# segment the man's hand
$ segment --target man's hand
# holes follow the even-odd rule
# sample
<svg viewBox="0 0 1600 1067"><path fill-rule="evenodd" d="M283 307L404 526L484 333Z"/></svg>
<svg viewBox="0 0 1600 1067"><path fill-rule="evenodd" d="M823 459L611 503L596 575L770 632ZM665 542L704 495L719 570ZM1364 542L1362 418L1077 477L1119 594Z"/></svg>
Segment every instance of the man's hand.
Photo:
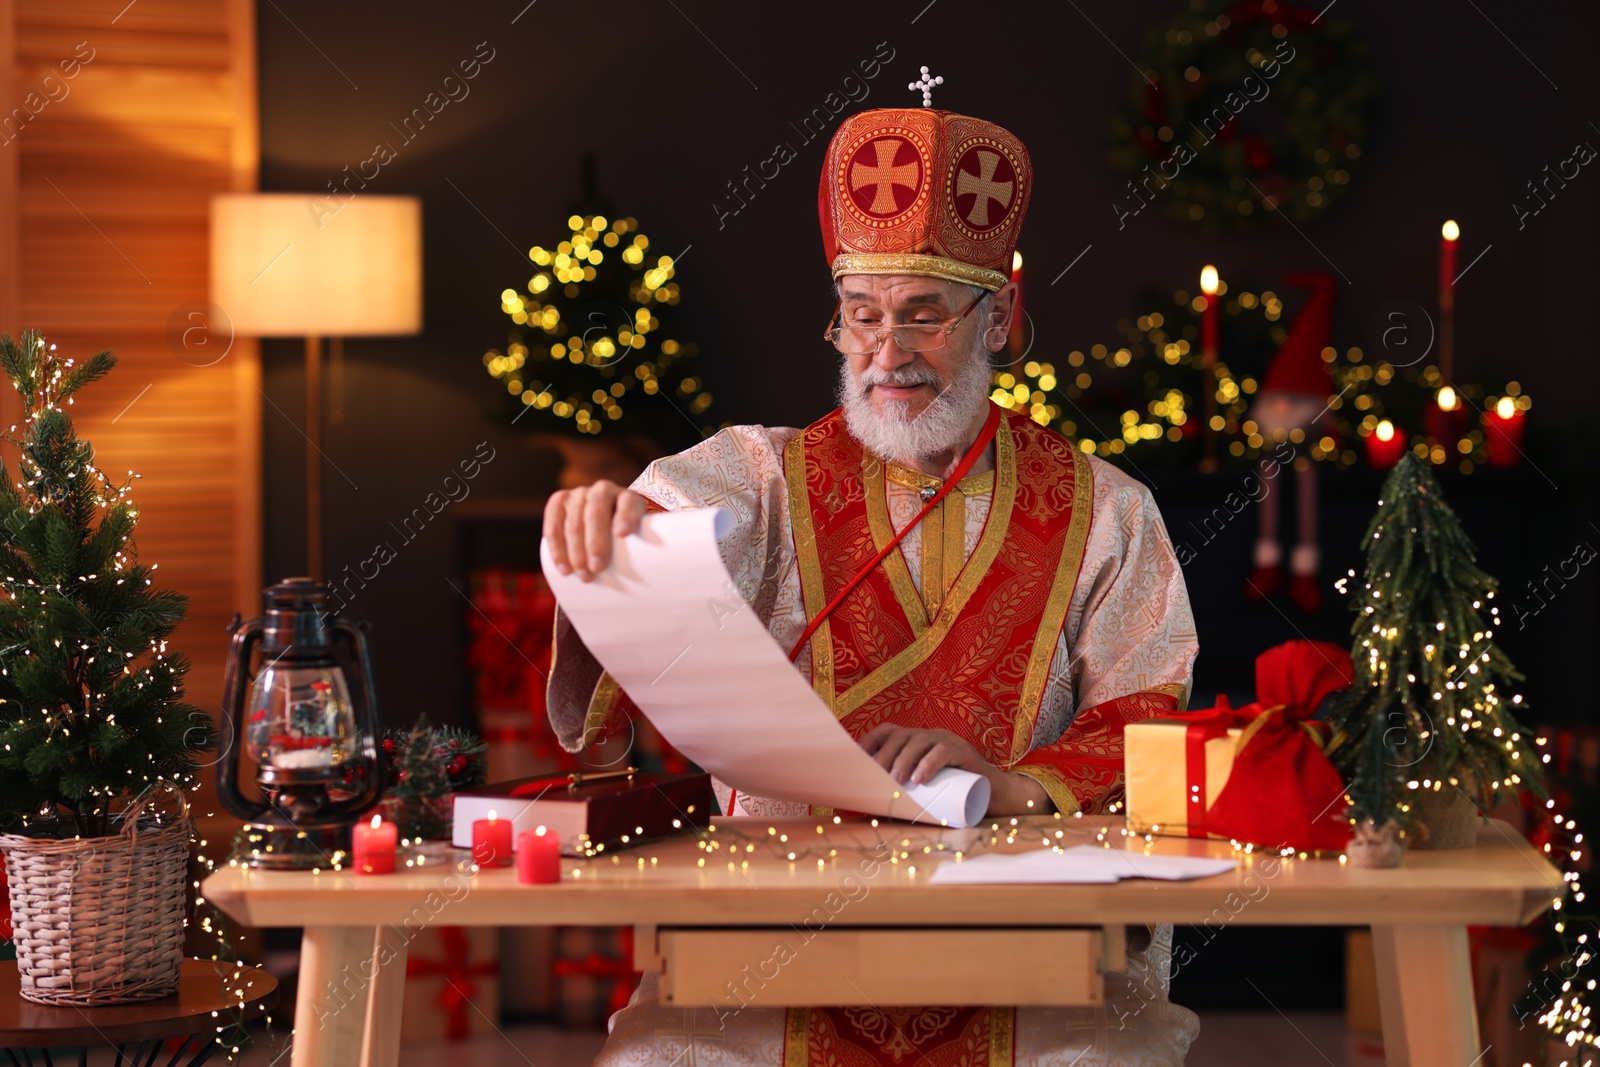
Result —
<svg viewBox="0 0 1600 1067"><path fill-rule="evenodd" d="M988 815L1046 814L1055 809L1048 794L1038 782L1024 775L1005 771L991 764L968 742L948 730L910 728L884 721L860 739L861 746L900 783L915 785L924 784L939 770L949 765L983 775L992 784Z"/></svg>
<svg viewBox="0 0 1600 1067"><path fill-rule="evenodd" d="M645 497L602 479L589 486L556 492L549 498L544 515L543 530L555 568L564 576L576 572L582 581L589 581L610 564L614 539L637 532L646 510Z"/></svg>

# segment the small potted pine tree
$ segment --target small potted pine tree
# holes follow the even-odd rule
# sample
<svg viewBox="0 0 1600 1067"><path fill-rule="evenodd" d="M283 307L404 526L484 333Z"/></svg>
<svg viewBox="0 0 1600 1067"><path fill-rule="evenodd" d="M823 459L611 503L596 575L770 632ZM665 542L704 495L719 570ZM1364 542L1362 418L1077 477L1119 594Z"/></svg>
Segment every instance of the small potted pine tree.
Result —
<svg viewBox="0 0 1600 1067"><path fill-rule="evenodd" d="M1330 718L1337 742L1328 755L1345 777L1354 825L1351 859L1361 866L1397 865L1403 834L1431 849L1470 847L1475 843L1479 811L1514 797L1524 787L1543 795L1543 766L1517 713L1525 707L1512 687L1522 678L1493 638L1500 616L1493 602L1498 581L1476 565L1476 551L1424 461L1408 452L1387 479L1365 540L1366 567L1358 588L1351 590L1354 684L1335 698Z"/></svg>
<svg viewBox="0 0 1600 1067"><path fill-rule="evenodd" d="M167 649L167 640L186 614L187 597L153 586L154 566L139 563L132 539L139 512L128 496L131 481L115 484L96 466L90 444L78 438L67 410L79 389L103 377L116 363L108 350L76 364L31 330L18 341L0 333L0 366L23 399L25 422L1 437L21 451L15 475L0 462L0 829L6 867L22 996L54 1005L120 1003L166 996L176 989L181 959L190 828L185 797L198 780L197 754L214 746L214 728L208 715L182 701L187 659ZM147 804L162 786L177 792L182 810L176 818L160 816Z"/></svg>

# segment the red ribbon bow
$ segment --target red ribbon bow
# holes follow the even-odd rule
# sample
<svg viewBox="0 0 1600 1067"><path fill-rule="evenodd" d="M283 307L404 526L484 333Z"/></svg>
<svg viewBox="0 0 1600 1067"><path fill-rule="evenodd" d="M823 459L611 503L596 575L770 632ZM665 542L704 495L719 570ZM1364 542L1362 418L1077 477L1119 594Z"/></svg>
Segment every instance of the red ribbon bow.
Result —
<svg viewBox="0 0 1600 1067"><path fill-rule="evenodd" d="M499 970L498 960L493 959L472 963L467 963L470 947L463 927L457 926L439 926L438 930L444 958L439 960L408 956L406 963L406 978L442 976L445 980L435 1001L447 1016L447 1038L452 1041L464 1040L469 1034L467 1011L478 988L472 977L497 975Z"/></svg>
<svg viewBox="0 0 1600 1067"><path fill-rule="evenodd" d="M1197 808L1203 807L1206 792L1204 741L1226 734L1231 727L1243 727L1227 782L1204 814L1187 820L1191 837L1213 833L1236 840L1274 848L1290 847L1298 851L1344 849L1349 837L1343 779L1324 755L1317 725L1308 721L1328 694L1350 686L1354 677L1349 651L1332 643L1298 640L1275 646L1256 660L1257 702L1233 710L1223 698L1217 707L1179 716L1189 722L1186 740L1188 783Z"/></svg>

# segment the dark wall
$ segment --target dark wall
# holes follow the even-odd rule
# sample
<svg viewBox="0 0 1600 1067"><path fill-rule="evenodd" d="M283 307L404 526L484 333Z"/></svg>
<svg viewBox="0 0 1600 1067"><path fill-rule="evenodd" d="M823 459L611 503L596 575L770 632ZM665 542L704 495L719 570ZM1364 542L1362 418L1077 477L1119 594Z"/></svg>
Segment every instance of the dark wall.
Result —
<svg viewBox="0 0 1600 1067"><path fill-rule="evenodd" d="M556 239L579 192L579 156L597 152L604 192L680 264L678 278L722 419L800 425L829 408L835 361L816 337L831 307L814 208L823 137L805 144L793 126L877 52L892 53L859 107L918 103L904 87L922 63L945 77L936 104L1002 122L1030 146L1038 183L1023 240L1040 353L1109 341L1117 318L1139 312L1138 291L1191 286L1201 263L1216 262L1237 285L1274 285L1285 270L1335 268L1345 275L1335 343L1366 345L1368 318L1390 300L1433 304L1438 224L1448 216L1463 224L1462 263L1489 247L1459 288L1458 347L1461 378L1518 376L1533 399L1538 473L1524 472L1533 488L1504 497L1531 539L1496 536L1498 499L1474 500L1467 519L1491 570L1519 583L1590 538L1592 466L1554 431L1588 420L1598 382L1590 316L1600 277L1593 245L1600 230L1600 173L1585 171L1520 231L1512 207L1524 184L1584 141L1600 146L1590 65L1596 10L1569 0L1540 6L1534 20L1505 5L1472 5L1344 0L1327 16L1356 21L1372 40L1383 85L1377 128L1343 206L1302 233L1278 222L1249 235L1206 236L1148 209L1119 230L1115 209L1125 183L1107 164L1109 115L1124 102L1146 25L1177 9L1171 1L1056 5L948 0L793 6L669 0L329 4L280 0L260 6L262 190L322 190L388 141L397 151L366 191L422 196L425 216L426 332L415 338L349 340L344 423L327 428L328 571L356 565L385 540L397 555L353 601L372 621L386 718L464 720L460 595L448 510L410 543L392 529L485 440L495 453L471 487L480 498L545 493L555 477L555 457L510 426L479 357L507 335L498 292L527 282L526 247ZM302 385L298 344L266 344L266 579L303 570ZM1593 585L1585 574L1507 643L1550 697L1577 681L1574 651L1592 638ZM1238 523L1232 546L1205 553L1190 572L1197 595L1236 597L1251 535ZM409 143L394 128L464 60L491 53L463 99L451 103ZM727 182L768 157L782 140L799 154L736 215L718 217ZM1294 636L1294 620L1258 613L1251 648ZM1453 494L1499 492L1464 480ZM1092 245L1057 285L1046 284Z"/></svg>

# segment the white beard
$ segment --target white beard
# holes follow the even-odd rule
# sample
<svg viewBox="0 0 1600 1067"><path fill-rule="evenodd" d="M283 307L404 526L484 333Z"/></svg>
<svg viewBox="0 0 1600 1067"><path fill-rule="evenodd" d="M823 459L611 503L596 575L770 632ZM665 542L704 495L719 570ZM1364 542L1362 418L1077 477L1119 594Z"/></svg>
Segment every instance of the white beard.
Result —
<svg viewBox="0 0 1600 1067"><path fill-rule="evenodd" d="M906 401L889 401L880 415L867 396L869 386L881 384L928 384L937 389L942 383L931 367L910 365L888 373L869 366L858 379L851 372L848 360L842 361L838 394L848 430L865 448L883 458L912 463L965 449L971 426L981 417L988 402L992 376L986 348L976 342L968 358L956 370L950 382L920 414L911 417Z"/></svg>

